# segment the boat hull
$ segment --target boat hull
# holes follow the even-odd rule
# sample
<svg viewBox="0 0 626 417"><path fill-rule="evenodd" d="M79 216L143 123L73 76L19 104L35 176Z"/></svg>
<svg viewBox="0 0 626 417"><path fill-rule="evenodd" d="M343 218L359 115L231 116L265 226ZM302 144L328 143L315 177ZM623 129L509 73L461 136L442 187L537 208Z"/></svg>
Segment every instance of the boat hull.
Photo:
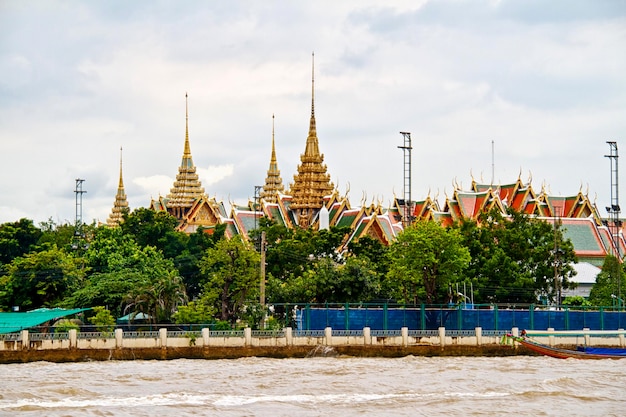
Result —
<svg viewBox="0 0 626 417"><path fill-rule="evenodd" d="M558 348L545 345L529 340L527 338L510 335L506 337L532 351L546 356L563 359L573 358L576 359L622 359L626 358L623 352L623 349L615 349L616 354L610 353L611 349L603 349L603 353L594 353L582 351Z"/></svg>

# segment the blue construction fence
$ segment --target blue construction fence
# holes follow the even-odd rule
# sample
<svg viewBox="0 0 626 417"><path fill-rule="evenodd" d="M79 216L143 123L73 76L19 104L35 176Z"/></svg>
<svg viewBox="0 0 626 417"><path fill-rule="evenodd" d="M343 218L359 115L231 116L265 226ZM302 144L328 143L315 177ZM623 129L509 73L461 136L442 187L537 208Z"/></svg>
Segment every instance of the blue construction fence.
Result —
<svg viewBox="0 0 626 417"><path fill-rule="evenodd" d="M525 307L504 307L496 305L419 306L369 305L314 305L292 306L294 322L290 324L298 330L321 330L328 327L338 330L360 330L367 326L373 330L398 330L403 327L419 330L435 330L440 327L453 330L473 330L477 327L487 330L508 330L514 327L531 330L544 330L550 328L557 330L578 330L586 328L593 330L616 330L624 328L626 324L626 310L619 311L611 307L581 308L566 307L550 308L532 305Z"/></svg>

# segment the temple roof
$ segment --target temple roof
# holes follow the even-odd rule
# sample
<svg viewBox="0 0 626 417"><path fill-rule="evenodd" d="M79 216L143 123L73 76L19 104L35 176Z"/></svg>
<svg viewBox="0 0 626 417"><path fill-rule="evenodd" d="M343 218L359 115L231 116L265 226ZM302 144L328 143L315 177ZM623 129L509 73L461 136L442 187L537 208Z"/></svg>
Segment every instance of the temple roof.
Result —
<svg viewBox="0 0 626 417"><path fill-rule="evenodd" d="M168 209L173 208L187 208L191 207L196 199L204 194L204 192L193 162L189 143L187 93L186 95L186 125L184 149L181 164L178 170L178 174L172 188L167 196L168 201L167 204Z"/></svg>
<svg viewBox="0 0 626 417"><path fill-rule="evenodd" d="M322 207L324 197L333 193L334 186L330 180L330 176L327 172L327 167L323 163L324 158L319 149L319 143L316 131L316 123L314 109L314 76L312 79L312 98L311 113L309 131L304 154L301 154L301 163L297 169L298 173L294 175L294 181L290 188L290 193L293 198L291 204L291 209L296 210L318 210ZM308 222L312 219L314 213L308 213ZM307 227L310 225L306 224L304 226ZM302 225L299 218L299 224Z"/></svg>
<svg viewBox="0 0 626 417"><path fill-rule="evenodd" d="M119 180L118 187L115 200L114 205L107 221L107 225L110 227L116 227L122 222L123 218L123 214L129 210L129 206L125 192L123 181L122 166L122 149L120 146L120 161Z"/></svg>
<svg viewBox="0 0 626 417"><path fill-rule="evenodd" d="M275 149L274 126L274 115L272 115L272 146L271 157L268 172L267 170L267 175L263 189L259 196L267 202L275 203L278 198L278 193L283 193L284 188L278 167Z"/></svg>

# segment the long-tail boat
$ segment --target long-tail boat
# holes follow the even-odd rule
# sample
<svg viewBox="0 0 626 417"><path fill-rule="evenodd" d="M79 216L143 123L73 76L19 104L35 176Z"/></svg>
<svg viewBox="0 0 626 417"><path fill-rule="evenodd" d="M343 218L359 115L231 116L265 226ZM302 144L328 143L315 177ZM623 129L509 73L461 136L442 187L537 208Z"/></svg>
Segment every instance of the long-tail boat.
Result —
<svg viewBox="0 0 626 417"><path fill-rule="evenodd" d="M626 358L626 348L612 348L598 347L578 346L576 350L553 347L531 340L522 332L522 336L515 336L512 334L506 334L502 340L501 344L514 344L511 342L516 342L532 351L546 356L563 359L573 358L576 359L622 359Z"/></svg>

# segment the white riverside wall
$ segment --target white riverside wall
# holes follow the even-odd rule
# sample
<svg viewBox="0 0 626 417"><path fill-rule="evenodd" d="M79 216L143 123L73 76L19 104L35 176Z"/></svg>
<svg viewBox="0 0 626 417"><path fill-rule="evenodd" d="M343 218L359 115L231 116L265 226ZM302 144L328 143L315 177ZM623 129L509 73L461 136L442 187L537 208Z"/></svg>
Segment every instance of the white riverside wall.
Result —
<svg viewBox="0 0 626 417"><path fill-rule="evenodd" d="M251 328L244 329L243 336L228 336L223 332L219 332L219 337L211 334L208 328L202 329L200 336L195 333L189 333L182 337L169 337L167 329L163 328L156 332L149 332L145 335L134 333L125 335L122 329L117 329L109 335L97 333L78 336L77 330L71 329L65 339L47 339L40 334L31 334L26 330L22 330L18 338L0 340L0 351L23 350L86 349L105 349L176 348L193 346L206 348L217 347L278 347L301 346L387 346L403 347L417 345L446 346L454 345L471 346L498 345L501 340L501 336L484 336L481 327L460 336L447 336L445 328L440 327L436 335L422 336L410 336L407 328L401 328L401 335L385 336L372 336L370 328L364 328L361 334L333 335L332 328L326 328L323 334L299 336L290 328L284 328L282 337L254 336ZM546 331L534 331L528 333L535 341L553 346L583 344L590 346L626 346L626 342L624 332L611 336L598 332L583 330L557 336L549 335L551 328ZM519 329L515 328L510 331L514 335L519 335Z"/></svg>

